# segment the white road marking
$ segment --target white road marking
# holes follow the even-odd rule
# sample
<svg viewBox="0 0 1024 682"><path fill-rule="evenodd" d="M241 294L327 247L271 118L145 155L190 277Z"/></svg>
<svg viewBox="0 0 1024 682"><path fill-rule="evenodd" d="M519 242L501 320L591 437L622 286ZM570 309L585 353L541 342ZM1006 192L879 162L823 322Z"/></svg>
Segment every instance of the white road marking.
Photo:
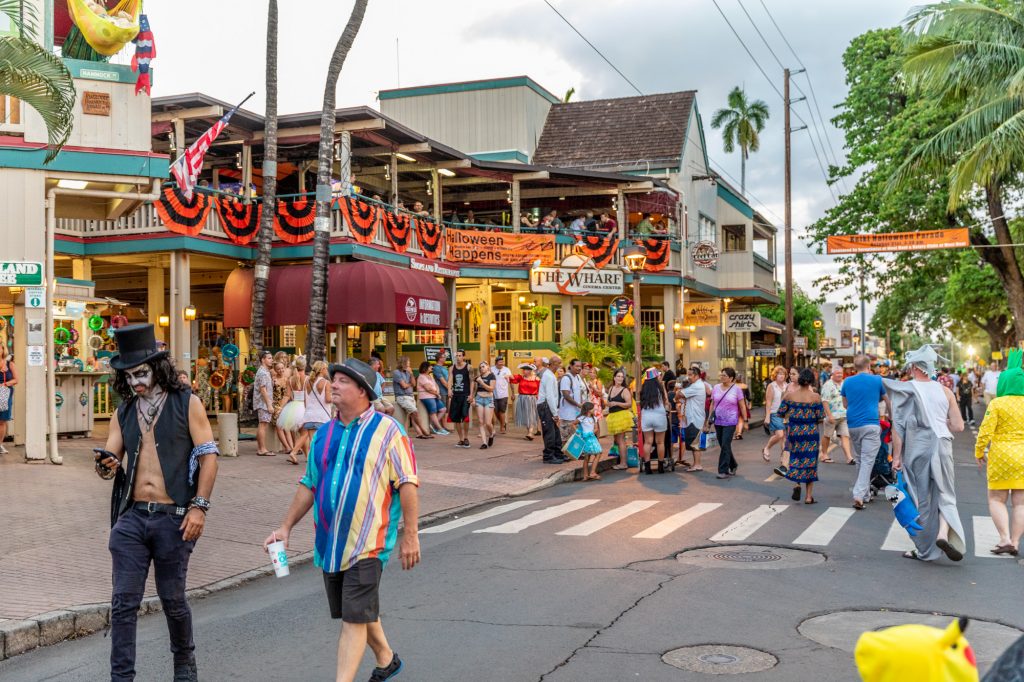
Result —
<svg viewBox="0 0 1024 682"><path fill-rule="evenodd" d="M773 473L767 478L766 478L764 482L768 482L769 483L777 480L781 480L781 477L774 473Z"/></svg>
<svg viewBox="0 0 1024 682"><path fill-rule="evenodd" d="M986 558L1005 558L1012 559L1017 558L1007 554L994 555L989 550L999 544L999 537L992 520L991 516L973 516L973 526L975 549L975 556Z"/></svg>
<svg viewBox="0 0 1024 682"><path fill-rule="evenodd" d="M831 542L856 510L849 507L829 507L795 540L794 544L825 546Z"/></svg>
<svg viewBox="0 0 1024 682"><path fill-rule="evenodd" d="M421 484L448 486L506 494L522 490L535 481L528 479L435 469L419 469L419 477Z"/></svg>
<svg viewBox="0 0 1024 682"><path fill-rule="evenodd" d="M530 500L528 501L518 501L494 507L486 511L470 515L456 520L419 530L420 534L432 534L441 533L456 529L467 525L530 505L537 503L540 500Z"/></svg>
<svg viewBox="0 0 1024 682"><path fill-rule="evenodd" d="M746 539L773 518L787 509L790 505L761 505L756 509L746 514L729 526L711 537L710 541L717 542L740 541Z"/></svg>
<svg viewBox="0 0 1024 682"><path fill-rule="evenodd" d="M661 539L697 518L722 506L722 503L699 503L684 511L674 514L633 536L634 538L649 539Z"/></svg>
<svg viewBox="0 0 1024 682"><path fill-rule="evenodd" d="M607 511L577 525L556 533L556 535L577 536L588 536L631 515L652 507L658 501L641 500L632 502L617 508Z"/></svg>
<svg viewBox="0 0 1024 682"><path fill-rule="evenodd" d="M887 551L894 551L905 552L914 549L915 545L905 529L894 519L888 531L884 542L880 549Z"/></svg>
<svg viewBox="0 0 1024 682"><path fill-rule="evenodd" d="M528 528L589 506L600 501L596 499L577 499L555 506L532 512L519 519L495 526L472 531L476 533L491 533L514 534Z"/></svg>

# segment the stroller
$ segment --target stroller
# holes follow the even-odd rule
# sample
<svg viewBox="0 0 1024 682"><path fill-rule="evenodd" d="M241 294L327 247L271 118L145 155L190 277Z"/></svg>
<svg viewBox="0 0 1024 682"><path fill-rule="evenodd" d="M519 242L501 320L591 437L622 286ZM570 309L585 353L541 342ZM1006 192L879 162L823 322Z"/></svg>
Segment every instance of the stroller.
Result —
<svg viewBox="0 0 1024 682"><path fill-rule="evenodd" d="M890 448L892 440L892 425L888 418L882 416L880 420L881 434L881 446L876 456L873 468L871 473L870 488L872 496L883 493L886 485L895 485L896 478L892 469Z"/></svg>

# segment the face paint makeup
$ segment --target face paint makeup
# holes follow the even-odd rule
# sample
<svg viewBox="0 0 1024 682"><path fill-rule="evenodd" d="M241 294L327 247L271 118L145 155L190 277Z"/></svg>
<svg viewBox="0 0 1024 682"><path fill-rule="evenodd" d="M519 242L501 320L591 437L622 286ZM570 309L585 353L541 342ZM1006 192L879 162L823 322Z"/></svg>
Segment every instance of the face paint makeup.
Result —
<svg viewBox="0 0 1024 682"><path fill-rule="evenodd" d="M153 370L147 363L127 370L126 377L129 386L138 394L145 396L151 395L154 389L155 381Z"/></svg>

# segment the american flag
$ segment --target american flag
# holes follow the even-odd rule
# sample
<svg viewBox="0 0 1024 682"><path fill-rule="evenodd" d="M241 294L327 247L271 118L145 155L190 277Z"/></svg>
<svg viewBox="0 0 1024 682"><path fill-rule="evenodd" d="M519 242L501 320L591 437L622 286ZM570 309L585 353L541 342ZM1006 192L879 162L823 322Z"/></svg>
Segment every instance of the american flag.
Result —
<svg viewBox="0 0 1024 682"><path fill-rule="evenodd" d="M243 102L230 110L188 148L172 165L170 170L185 198L191 200L198 176L202 168L204 157L210 146L228 124L231 117L252 95L250 94Z"/></svg>

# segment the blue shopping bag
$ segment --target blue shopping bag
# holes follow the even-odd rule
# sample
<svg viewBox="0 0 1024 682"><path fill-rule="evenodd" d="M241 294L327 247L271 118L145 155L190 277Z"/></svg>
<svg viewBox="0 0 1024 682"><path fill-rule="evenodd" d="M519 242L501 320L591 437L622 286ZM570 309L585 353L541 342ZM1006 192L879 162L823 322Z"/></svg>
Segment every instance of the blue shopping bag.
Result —
<svg viewBox="0 0 1024 682"><path fill-rule="evenodd" d="M702 432L700 434L698 448L704 450L714 447L718 444L716 434L713 432Z"/></svg>
<svg viewBox="0 0 1024 682"><path fill-rule="evenodd" d="M629 446L627 449L626 459L626 463L628 467L639 467L639 459L638 450L636 446Z"/></svg>
<svg viewBox="0 0 1024 682"><path fill-rule="evenodd" d="M574 459L578 460L584 452L584 441L581 435L578 432L573 434L563 447L563 452Z"/></svg>

